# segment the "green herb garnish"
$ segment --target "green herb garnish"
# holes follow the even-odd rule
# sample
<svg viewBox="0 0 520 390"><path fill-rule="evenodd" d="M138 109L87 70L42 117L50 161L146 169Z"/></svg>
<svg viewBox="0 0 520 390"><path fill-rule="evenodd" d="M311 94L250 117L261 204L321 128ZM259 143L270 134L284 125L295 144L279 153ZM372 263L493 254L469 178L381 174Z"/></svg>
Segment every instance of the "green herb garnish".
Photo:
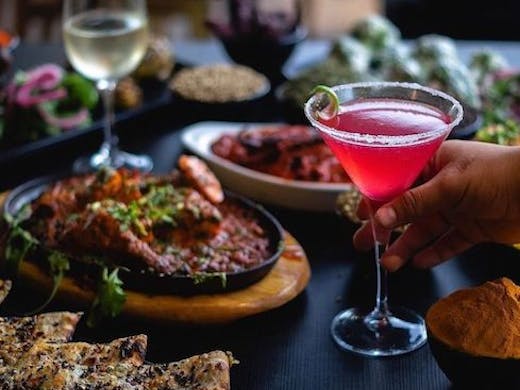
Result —
<svg viewBox="0 0 520 390"><path fill-rule="evenodd" d="M70 270L70 265L68 257L64 254L60 252L56 251L52 251L47 258L49 265L53 281L53 288L49 296L45 302L39 307L28 315L32 315L41 311L53 300L57 292L66 271Z"/></svg>
<svg viewBox="0 0 520 390"><path fill-rule="evenodd" d="M26 256L28 252L34 248L39 243L37 239L33 237L30 233L16 224L11 226L5 249L5 265L7 272L11 275L15 275L18 271L20 263Z"/></svg>
<svg viewBox="0 0 520 390"><path fill-rule="evenodd" d="M115 318L121 311L126 299L126 295L122 287L123 283L118 275L119 268L115 268L109 275L108 269L104 267L101 275L101 279L99 283L96 297L92 304L87 321L87 325L90 327L96 326L102 318Z"/></svg>
<svg viewBox="0 0 520 390"><path fill-rule="evenodd" d="M26 204L17 212L15 216L10 215L12 214L6 213L4 215L4 219L9 225L13 226L17 226L21 224L23 222L29 219L32 214L32 210L30 204Z"/></svg>
<svg viewBox="0 0 520 390"><path fill-rule="evenodd" d="M131 229L129 228L134 227L140 235L145 236L148 234L144 225L140 219L142 216L142 211L137 203L134 200L127 205L123 203L119 202L115 202L107 207L107 212L120 222L120 227L121 231L125 231Z"/></svg>
<svg viewBox="0 0 520 390"><path fill-rule="evenodd" d="M193 282L197 285L205 282L211 279L220 279L222 287L223 288L225 288L227 283L227 279L226 274L225 272L198 272L191 275Z"/></svg>
<svg viewBox="0 0 520 390"><path fill-rule="evenodd" d="M181 191L176 190L170 183L169 185L159 186L152 186L147 194L139 200L139 204L143 207L143 211L146 217L150 219L154 223L162 223L174 226L174 228L177 224L176 219L180 211L184 210L184 196Z"/></svg>

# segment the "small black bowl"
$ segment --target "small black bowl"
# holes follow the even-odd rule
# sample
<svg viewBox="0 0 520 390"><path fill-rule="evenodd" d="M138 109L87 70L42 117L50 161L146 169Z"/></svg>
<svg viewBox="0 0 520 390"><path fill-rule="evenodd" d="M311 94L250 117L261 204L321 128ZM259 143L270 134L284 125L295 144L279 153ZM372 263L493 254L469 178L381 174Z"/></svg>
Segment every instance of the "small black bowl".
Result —
<svg viewBox="0 0 520 390"><path fill-rule="evenodd" d="M271 88L271 83L265 78L265 84L259 91L249 98L243 100L223 102L202 102L185 98L171 89L172 98L175 102L176 112L182 112L187 118L196 122L211 120L224 121L229 121L231 117L235 122L246 121L262 121L269 113L264 111L270 106L263 104L268 101Z"/></svg>
<svg viewBox="0 0 520 390"><path fill-rule="evenodd" d="M438 339L428 329L428 340L431 351L436 360L438 365L451 382L458 388L485 389L520 389L520 359L504 359L472 355L464 352L453 349Z"/></svg>
<svg viewBox="0 0 520 390"><path fill-rule="evenodd" d="M280 223L268 212L261 206L240 196L226 192L226 198L238 203L242 207L252 210L260 225L266 233L269 240L270 257L258 265L242 271L226 274L225 284L219 277L206 278L198 281L190 276L178 275L167 275L145 270L120 271L119 275L127 288L148 293L156 293L188 295L229 292L246 287L261 280L274 266L282 254L284 234ZM57 181L66 178L69 174L63 174L39 178L20 185L9 193L3 205L4 214L14 216L26 205L38 197L44 190ZM99 271L99 266L91 263L87 263L72 259L70 275L79 278L83 278L87 275L94 278ZM35 252L36 258L28 259L34 261L43 260L47 249L42 247Z"/></svg>
<svg viewBox="0 0 520 390"><path fill-rule="evenodd" d="M230 58L237 63L249 66L254 69L267 76L272 83L276 85L283 81L282 68L284 64L290 56L296 46L306 38L308 32L306 28L299 26L295 31L276 40L265 38L252 40L245 37L239 36L231 38L219 38Z"/></svg>
<svg viewBox="0 0 520 390"><path fill-rule="evenodd" d="M477 131L477 130L481 128L483 123L483 118L481 114L477 109L470 107L463 103L462 102L463 110L463 118L460 124L453 129L448 137L450 139L472 139Z"/></svg>

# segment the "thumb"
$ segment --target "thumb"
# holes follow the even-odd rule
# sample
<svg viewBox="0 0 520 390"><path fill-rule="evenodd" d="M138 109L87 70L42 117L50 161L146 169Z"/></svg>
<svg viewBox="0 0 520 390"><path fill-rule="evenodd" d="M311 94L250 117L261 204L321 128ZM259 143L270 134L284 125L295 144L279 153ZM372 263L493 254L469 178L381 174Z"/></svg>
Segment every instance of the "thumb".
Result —
<svg viewBox="0 0 520 390"><path fill-rule="evenodd" d="M446 168L435 176L429 181L419 186L407 191L390 202L384 205L376 212L375 217L376 221L383 227L387 229L393 229L411 222L421 217L435 214L442 209L450 208L456 205L461 199L463 192L463 184L461 183L460 172L456 172L452 169Z"/></svg>

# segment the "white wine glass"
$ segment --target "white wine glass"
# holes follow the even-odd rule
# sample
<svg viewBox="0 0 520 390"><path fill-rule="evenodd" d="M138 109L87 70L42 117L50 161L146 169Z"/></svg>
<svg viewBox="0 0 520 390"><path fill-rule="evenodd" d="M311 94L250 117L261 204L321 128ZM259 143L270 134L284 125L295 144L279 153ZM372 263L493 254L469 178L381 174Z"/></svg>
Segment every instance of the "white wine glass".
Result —
<svg viewBox="0 0 520 390"><path fill-rule="evenodd" d="M77 159L73 169L78 172L86 172L108 166L114 168L125 167L142 171L152 170L153 163L150 157L143 155L135 155L119 150L117 146L117 138L112 136L112 125L114 113L114 91L118 80L132 72L138 65L145 54L148 37L148 22L145 0L65 0L63 7L63 32L66 55L76 71L95 82L103 101L104 109L104 140L98 152L89 157Z"/></svg>

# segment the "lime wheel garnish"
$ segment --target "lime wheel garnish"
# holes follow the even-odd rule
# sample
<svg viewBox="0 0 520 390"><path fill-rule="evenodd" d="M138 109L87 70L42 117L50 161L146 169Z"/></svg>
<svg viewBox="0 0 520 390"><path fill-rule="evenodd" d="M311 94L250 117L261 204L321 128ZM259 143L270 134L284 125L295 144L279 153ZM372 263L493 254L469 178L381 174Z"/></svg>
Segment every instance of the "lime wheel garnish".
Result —
<svg viewBox="0 0 520 390"><path fill-rule="evenodd" d="M337 116L339 111L339 99L336 93L330 87L323 85L318 85L312 90L311 95L315 96L313 102L312 109L313 113L317 119L326 120L330 120Z"/></svg>

